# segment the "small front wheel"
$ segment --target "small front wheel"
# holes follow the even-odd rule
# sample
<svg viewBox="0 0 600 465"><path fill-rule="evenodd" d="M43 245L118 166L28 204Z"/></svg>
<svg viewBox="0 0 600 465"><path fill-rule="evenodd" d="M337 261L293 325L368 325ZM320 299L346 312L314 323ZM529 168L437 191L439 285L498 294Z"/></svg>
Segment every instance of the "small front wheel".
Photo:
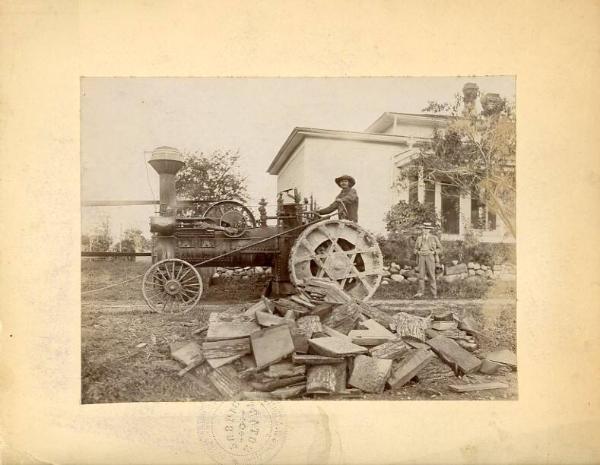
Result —
<svg viewBox="0 0 600 465"><path fill-rule="evenodd" d="M188 262L178 259L166 259L156 263L148 269L143 278L142 287L143 296L150 309L160 313L185 313L196 306L202 294L203 286L201 277L197 269Z"/></svg>

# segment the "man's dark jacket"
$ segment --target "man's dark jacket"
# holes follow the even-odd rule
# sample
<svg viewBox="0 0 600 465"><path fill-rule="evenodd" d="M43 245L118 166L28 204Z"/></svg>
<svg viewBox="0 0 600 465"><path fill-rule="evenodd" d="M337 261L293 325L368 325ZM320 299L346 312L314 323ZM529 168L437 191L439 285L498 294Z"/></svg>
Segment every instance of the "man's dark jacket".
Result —
<svg viewBox="0 0 600 465"><path fill-rule="evenodd" d="M358 207L359 201L357 193L354 188L345 188L340 192L333 203L327 207L318 210L318 214L326 214L331 213L337 209L338 213L340 219L345 219L358 222Z"/></svg>

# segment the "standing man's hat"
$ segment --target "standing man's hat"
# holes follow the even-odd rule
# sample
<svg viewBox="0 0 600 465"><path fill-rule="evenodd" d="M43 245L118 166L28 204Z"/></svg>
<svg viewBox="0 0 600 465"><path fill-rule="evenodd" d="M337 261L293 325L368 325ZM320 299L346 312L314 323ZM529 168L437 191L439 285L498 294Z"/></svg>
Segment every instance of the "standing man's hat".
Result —
<svg viewBox="0 0 600 465"><path fill-rule="evenodd" d="M422 228L425 229L434 229L434 227L431 222L425 222L422 224Z"/></svg>
<svg viewBox="0 0 600 465"><path fill-rule="evenodd" d="M349 182L349 187L353 187L354 186L356 182L354 178L352 176L346 175L345 175L335 178L335 182L338 186L342 187L340 185L341 180L348 180Z"/></svg>

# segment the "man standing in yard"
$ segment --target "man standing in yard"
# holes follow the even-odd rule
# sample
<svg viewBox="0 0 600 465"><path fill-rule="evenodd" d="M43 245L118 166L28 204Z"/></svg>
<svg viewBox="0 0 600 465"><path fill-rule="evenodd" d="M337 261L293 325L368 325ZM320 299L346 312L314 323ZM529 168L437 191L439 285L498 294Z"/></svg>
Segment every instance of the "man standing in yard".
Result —
<svg viewBox="0 0 600 465"><path fill-rule="evenodd" d="M417 256L417 263L419 275L419 284L418 292L414 297L422 297L424 293L424 281L427 274L433 298L437 300L437 289L435 272L436 268L436 264L439 264L439 256L442 250L441 244L439 240L435 235L431 234L433 227L431 223L423 223L421 236L416 239L414 252Z"/></svg>
<svg viewBox="0 0 600 465"><path fill-rule="evenodd" d="M327 207L317 210L317 213L322 215L334 212L337 208L338 212L339 218L356 222L358 221L358 205L359 199L356 191L353 187L356 183L354 178L348 175L344 175L335 179L336 184L341 187L341 191L337 196L333 203Z"/></svg>

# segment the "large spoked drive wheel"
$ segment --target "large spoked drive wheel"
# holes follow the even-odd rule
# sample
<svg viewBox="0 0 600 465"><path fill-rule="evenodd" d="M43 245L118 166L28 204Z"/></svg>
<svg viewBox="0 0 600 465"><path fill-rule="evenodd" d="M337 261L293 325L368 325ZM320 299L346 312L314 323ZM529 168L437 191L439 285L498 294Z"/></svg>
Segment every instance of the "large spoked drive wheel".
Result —
<svg viewBox="0 0 600 465"><path fill-rule="evenodd" d="M376 291L381 281L383 273L383 257L376 240L373 235L354 222L343 220L327 220L307 227L300 235L294 244L290 254L289 265L292 283L295 285L305 283L312 278L324 278L336 283L342 289L351 296L360 300L368 300Z"/></svg>
<svg viewBox="0 0 600 465"><path fill-rule="evenodd" d="M203 291L202 279L197 269L187 262L179 259L168 259L158 262L148 269L143 278L142 287L143 296L147 304L155 311L161 313L184 313L189 311L198 303Z"/></svg>

